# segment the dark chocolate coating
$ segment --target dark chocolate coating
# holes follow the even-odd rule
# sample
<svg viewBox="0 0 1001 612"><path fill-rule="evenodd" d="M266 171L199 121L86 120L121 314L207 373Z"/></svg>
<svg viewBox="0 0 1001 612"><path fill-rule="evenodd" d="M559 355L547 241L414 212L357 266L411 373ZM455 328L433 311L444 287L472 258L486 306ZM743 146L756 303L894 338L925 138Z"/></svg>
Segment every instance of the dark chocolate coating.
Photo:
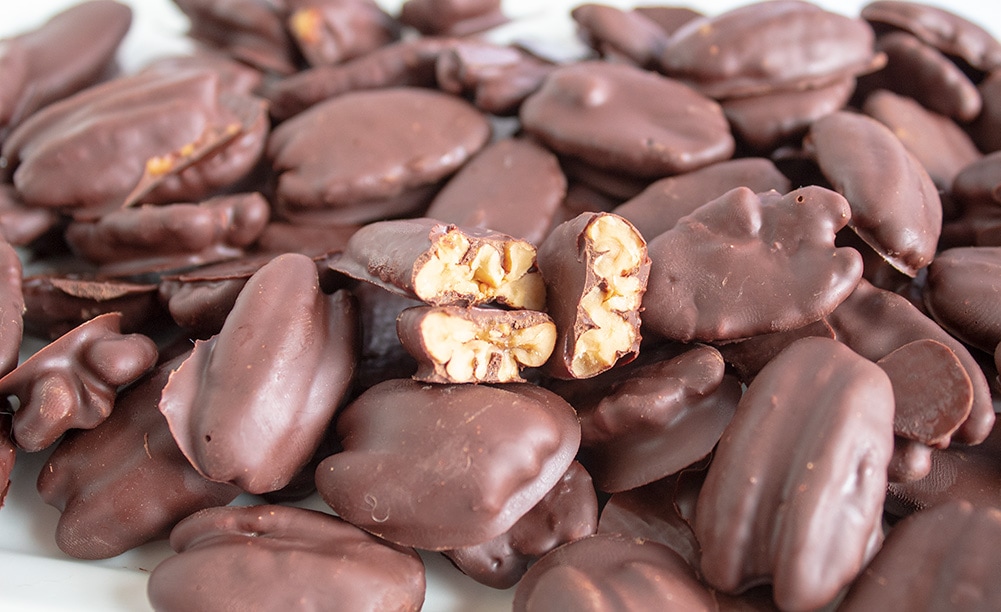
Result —
<svg viewBox="0 0 1001 612"><path fill-rule="evenodd" d="M613 493L636 488L675 473L709 455L732 416L742 391L736 378L724 375L724 362L717 349L703 345L697 345L677 356L662 359L637 367L625 366L620 375L610 371L604 381L607 386L598 393L587 394L571 402L578 411L582 429L581 460L592 475L599 490Z"/></svg>
<svg viewBox="0 0 1001 612"><path fill-rule="evenodd" d="M22 339L24 325L23 318L25 303L22 286L22 263L16 250L7 242L0 240L0 376L7 374L17 366Z"/></svg>
<svg viewBox="0 0 1001 612"><path fill-rule="evenodd" d="M289 75L297 69L299 61L296 47L285 25L287 9L285 0L173 0L190 21L188 36L263 71Z"/></svg>
<svg viewBox="0 0 1001 612"><path fill-rule="evenodd" d="M1001 341L1001 302L997 299L1001 289L1001 247L958 247L940 252L929 268L927 280L923 290L924 305L931 317L958 339L991 354Z"/></svg>
<svg viewBox="0 0 1001 612"><path fill-rule="evenodd" d="M613 209L615 213L629 220L648 241L674 227L679 219L736 187L745 186L758 193L774 190L783 194L790 190L790 181L778 169L773 162L765 158L739 158L715 163L687 173L661 179L651 184L639 194Z"/></svg>
<svg viewBox="0 0 1001 612"><path fill-rule="evenodd" d="M312 66L337 64L366 54L397 40L400 35L400 24L389 15L373 0L286 0L289 13L287 20L288 30L307 63Z"/></svg>
<svg viewBox="0 0 1001 612"><path fill-rule="evenodd" d="M932 469L932 448L917 441L895 436L893 455L887 469L888 484L891 488L895 484L912 482L926 477Z"/></svg>
<svg viewBox="0 0 1001 612"><path fill-rule="evenodd" d="M374 284L366 282L360 282L351 288L351 293L358 299L361 325L361 349L357 368L356 389L360 392L381 382L393 379L410 377L417 371L417 361L403 348L396 330L396 322L399 315L405 309L422 305L422 302L386 290Z"/></svg>
<svg viewBox="0 0 1001 612"><path fill-rule="evenodd" d="M4 141L3 134L39 109L94 84L107 74L114 63L115 55L132 22L132 11L128 5L108 0L90 0L65 9L34 30L0 42L0 67L4 67L0 95L0 142ZM23 70L23 78L18 78L19 69L7 62L21 63Z"/></svg>
<svg viewBox="0 0 1001 612"><path fill-rule="evenodd" d="M570 14L578 28L578 34L594 49L607 59L622 59L644 68L655 69L668 42L668 34L659 24L643 14L634 10L624 10L610 5L595 3L585 3L574 7Z"/></svg>
<svg viewBox="0 0 1001 612"><path fill-rule="evenodd" d="M954 435L954 441L969 444L979 444L991 432L995 419L989 384L981 368L968 349L922 312L903 296L875 287L863 279L848 298L827 318L838 339L866 358L877 361L897 349L915 340L932 339L948 346L962 363L972 383L974 396L970 415Z"/></svg>
<svg viewBox="0 0 1001 612"><path fill-rule="evenodd" d="M710 590L699 582L693 571L680 556L663 544L614 534L597 534L562 546L544 557L531 567L516 589L513 606L514 612L538 612L556 610L586 610L594 612L638 612L650 610L661 610L669 612L688 612L716 610L716 602Z"/></svg>
<svg viewBox="0 0 1001 612"><path fill-rule="evenodd" d="M201 70L210 70L218 74L221 90L247 95L255 93L264 83L264 75L260 70L213 49L197 46L190 55L173 55L157 58L142 68L143 71L154 71L163 74L170 74L178 71Z"/></svg>
<svg viewBox="0 0 1001 612"><path fill-rule="evenodd" d="M74 221L66 228L65 239L79 257L99 265L103 274L122 276L154 271L176 270L237 257L259 237L268 222L270 206L260 193L218 196L199 203L184 203L126 208L110 212L94 221Z"/></svg>
<svg viewBox="0 0 1001 612"><path fill-rule="evenodd" d="M661 60L662 70L667 74L684 80L708 95L718 99L741 96L775 90L816 86L867 70L873 62L874 32L866 22L822 9L818 6L797 0L779 0L771 2L760 2L736 8L714 16L692 20L673 34Z"/></svg>
<svg viewBox="0 0 1001 612"><path fill-rule="evenodd" d="M1001 510L994 508L976 508L961 500L953 500L913 515L894 526L877 555L849 591L839 610L850 612L896 609L919 611L975 610L984 612L1001 608Z"/></svg>
<svg viewBox="0 0 1001 612"><path fill-rule="evenodd" d="M414 88L393 88L349 93L317 105L276 128L269 142L268 152L279 175L277 187L278 207L281 214L297 216L306 215L343 223L360 223L386 217L377 204L396 200L435 184L455 171L486 144L492 130L484 115L464 101L444 93ZM419 206L427 203L428 197L415 202Z"/></svg>
<svg viewBox="0 0 1001 612"><path fill-rule="evenodd" d="M0 183L0 238L15 246L27 246L34 241L42 237L59 224L60 218L57 212L48 209L26 206L13 185L8 183Z"/></svg>
<svg viewBox="0 0 1001 612"><path fill-rule="evenodd" d="M206 339L220 332L237 298L251 276L274 257L267 255L243 258L197 268L179 275L162 277L158 287L158 295L166 305L172 319L193 338Z"/></svg>
<svg viewBox="0 0 1001 612"><path fill-rule="evenodd" d="M27 204L74 211L103 211L123 205L139 187L145 202L196 201L248 174L260 157L268 129L263 101L223 92L218 73L212 70L189 70L165 74L149 71L102 83L46 107L18 126L4 143L2 153L15 184ZM201 156L190 160L183 154L190 149Z"/></svg>
<svg viewBox="0 0 1001 612"><path fill-rule="evenodd" d="M875 24L881 24L907 31L946 54L959 57L977 70L990 71L1001 67L1001 42L982 27L945 9L921 2L875 0L861 9L861 17Z"/></svg>
<svg viewBox="0 0 1001 612"><path fill-rule="evenodd" d="M650 4L637 6L633 10L658 24L669 36L686 23L693 20L705 16L701 13L688 7L672 5Z"/></svg>
<svg viewBox="0 0 1001 612"><path fill-rule="evenodd" d="M827 604L861 571L881 537L881 515L886 486L886 471L893 449L893 391L889 379L879 367L838 342L827 338L805 338L793 343L768 364L750 384L720 442L699 496L695 519L695 533L702 546L701 569L707 582L731 594L763 582L773 583L776 604L783 610L812 610Z"/></svg>
<svg viewBox="0 0 1001 612"><path fill-rule="evenodd" d="M879 88L884 88L915 99L928 109L959 121L967 122L977 117L982 107L982 99L974 82L954 63L939 51L905 32L892 32L877 38L877 49L888 58L884 68L860 79L859 90L864 92Z"/></svg>
<svg viewBox="0 0 1001 612"><path fill-rule="evenodd" d="M531 564L558 546L595 533L598 521L598 502L590 476L580 463L574 462L557 484L507 532L485 543L475 546L444 551L444 555L464 573L479 582L495 588L504 589L512 587L520 580Z"/></svg>
<svg viewBox="0 0 1001 612"><path fill-rule="evenodd" d="M139 334L120 334L120 314L106 313L82 324L41 349L0 380L0 397L18 396L19 406L14 415L13 436L18 446L29 451L38 451L48 447L69 429L90 429L96 427L110 415L119 388L136 380L156 364L158 354L156 346L149 338Z"/></svg>
<svg viewBox="0 0 1001 612"><path fill-rule="evenodd" d="M499 46L471 39L463 39L447 47L438 55L435 67L436 85L442 90L469 98L475 106L485 112L500 116L516 116L523 101L538 89L548 75L557 66L512 46Z"/></svg>
<svg viewBox="0 0 1001 612"><path fill-rule="evenodd" d="M506 532L556 485L569 467L579 447L580 429L573 409L557 395L531 384L515 383L497 386L479 385L428 385L407 379L384 382L367 390L337 416L337 433L344 450L322 461L316 472L317 488L324 501L340 516L371 533L395 543L430 550L444 550L479 545Z"/></svg>
<svg viewBox="0 0 1001 612"><path fill-rule="evenodd" d="M745 187L735 188L680 220L676 226L650 241L649 252L653 263L644 303L643 328L675 341L714 341L740 339L762 334L794 329L816 321L829 313L849 295L862 275L862 259L854 249L834 247L834 236L850 219L848 204L842 196L821 187L809 186L783 196L773 192L757 194Z"/></svg>
<svg viewBox="0 0 1001 612"><path fill-rule="evenodd" d="M817 321L789 331L768 333L737 341L717 343L717 347L727 364L735 369L740 380L747 385L767 363L791 343L803 337L817 336L835 339L837 335L825 319Z"/></svg>
<svg viewBox="0 0 1001 612"><path fill-rule="evenodd" d="M1001 508L1001 462L997 461L1001 453L1001 428L995 427L981 444L970 446L955 444L945 449L932 449L930 460L930 471L922 478L904 483L890 483L885 510L892 516L903 516L953 500L964 500L978 507Z"/></svg>
<svg viewBox="0 0 1001 612"><path fill-rule="evenodd" d="M22 284L25 304L24 321L25 329L34 335L52 340L100 314L116 312L121 315L120 327L123 332L152 331L161 320L162 310L158 302L156 285L70 275L66 276L40 274L25 277Z"/></svg>
<svg viewBox="0 0 1001 612"><path fill-rule="evenodd" d="M1001 68L992 72L977 85L982 101L981 113L970 127L970 134L982 151L989 153L1001 150Z"/></svg>
<svg viewBox="0 0 1001 612"><path fill-rule="evenodd" d="M11 430L12 416L6 413L0 412L0 508L2 508L4 502L11 483L10 476L13 470L16 460L17 453L16 448L11 437Z"/></svg>
<svg viewBox="0 0 1001 612"><path fill-rule="evenodd" d="M886 90L879 90L869 95L864 102L863 111L891 129L904 145L921 163L937 187L944 192L949 191L957 174L964 168L982 157L972 139L957 123L945 116L929 111L912 98L899 95Z"/></svg>
<svg viewBox="0 0 1001 612"><path fill-rule="evenodd" d="M357 313L355 304L346 291L327 296L319 290L316 265L306 255L290 254L277 257L255 273L241 291L219 334L206 341L197 342L189 358L172 374L159 405L180 448L199 472L211 480L234 483L249 493L264 493L281 488L310 460L336 410L349 389L357 356Z"/></svg>
<svg viewBox="0 0 1001 612"><path fill-rule="evenodd" d="M995 151L966 166L956 176L951 187L950 198L955 202L958 212L943 224L940 249L965 246L1001 246L1001 151Z"/></svg>
<svg viewBox="0 0 1001 612"><path fill-rule="evenodd" d="M485 30L505 22L506 18L503 12L501 0L406 0L400 8L399 20L405 25L411 26L426 36L465 36Z"/></svg>
<svg viewBox="0 0 1001 612"><path fill-rule="evenodd" d="M555 155L530 139L508 138L489 145L482 150L451 178L437 195L425 213L427 217L465 227L473 227L497 231L539 245L546 236L556 212L566 193L567 183Z"/></svg>
<svg viewBox="0 0 1001 612"><path fill-rule="evenodd" d="M926 339L905 344L876 362L887 373L893 386L895 402L894 433L900 437L920 442L928 446L947 447L954 432L968 418L973 402L973 387L969 377L955 353L947 346L934 340Z"/></svg>
<svg viewBox="0 0 1001 612"><path fill-rule="evenodd" d="M561 67L550 74L539 90L524 101L519 114L524 129L559 154L575 157L595 166L633 176L656 178L689 171L730 157L735 146L729 127L718 104L679 82L629 65L597 61L585 61Z"/></svg>
<svg viewBox="0 0 1001 612"><path fill-rule="evenodd" d="M55 535L56 544L68 555L82 559L110 558L144 543L167 536L174 525L188 515L203 508L228 504L240 491L236 486L208 481L198 474L177 447L166 422L156 406L169 375L181 362L180 358L162 365L119 396L111 416L97 428L70 432L58 445L39 474L37 487L42 499L62 512Z"/></svg>
<svg viewBox="0 0 1001 612"><path fill-rule="evenodd" d="M849 202L851 209L850 227L897 269L911 277L932 261L942 225L942 207L938 192L927 171L888 128L870 117L845 111L839 111L814 122L808 135L808 145L825 177Z"/></svg>
<svg viewBox="0 0 1001 612"><path fill-rule="evenodd" d="M274 505L211 508L197 512L179 523L170 534L170 544L178 554L161 562L150 575L148 586L149 601L157 611L264 609L271 610L308 609L312 610L337 609L357 611L420 611L426 587L424 564L415 551L383 542L339 518L312 510Z"/></svg>

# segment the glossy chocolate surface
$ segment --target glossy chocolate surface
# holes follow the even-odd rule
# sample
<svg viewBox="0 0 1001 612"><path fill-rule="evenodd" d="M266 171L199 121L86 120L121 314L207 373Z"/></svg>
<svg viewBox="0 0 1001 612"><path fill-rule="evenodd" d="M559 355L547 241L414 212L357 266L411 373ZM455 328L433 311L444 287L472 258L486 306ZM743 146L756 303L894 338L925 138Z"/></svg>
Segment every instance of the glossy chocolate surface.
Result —
<svg viewBox="0 0 1001 612"><path fill-rule="evenodd" d="M400 8L399 18L401 23L413 27L423 34L434 36L466 36L506 22L501 0L407 0Z"/></svg>
<svg viewBox="0 0 1001 612"><path fill-rule="evenodd" d="M571 16L578 26L579 35L605 59L627 61L644 68L655 68L668 42L668 33L658 23L642 13L635 10L623 10L607 4L591 3L584 3L572 8Z"/></svg>
<svg viewBox="0 0 1001 612"><path fill-rule="evenodd" d="M100 314L116 312L120 315L120 327L123 332L130 333L152 329L162 316L162 311L158 302L156 285L152 284L102 279L86 276L63 276L44 274L26 276L22 283L25 307L24 324L27 331L33 335L53 340Z"/></svg>
<svg viewBox="0 0 1001 612"><path fill-rule="evenodd" d="M0 240L0 375L6 374L17 367L24 325L22 316L25 308L25 301L22 286L22 277L23 267L18 254L10 244Z"/></svg>
<svg viewBox="0 0 1001 612"><path fill-rule="evenodd" d="M372 387L343 409L337 420L337 434L345 450L322 461L316 474L318 492L339 516L378 536L398 544L432 550L445 550L481 544L507 531L557 484L570 466L578 448L581 433L573 409L557 395L529 384L485 385L429 385L410 380L394 380Z"/></svg>
<svg viewBox="0 0 1001 612"><path fill-rule="evenodd" d="M372 0L288 0L287 5L289 12L287 19L288 30L307 63L313 66L337 64L366 54L399 39L401 29L398 23Z"/></svg>
<svg viewBox="0 0 1001 612"><path fill-rule="evenodd" d="M384 610L418 611L424 602L425 574L423 562L415 551L383 542L337 517L311 510L275 505L258 505L241 507L216 507L197 512L178 524L170 533L170 545L178 554L163 561L151 573L148 585L150 602L156 610L227 609L267 608L272 609L328 609L335 601L338 608L374 612Z"/></svg>
<svg viewBox="0 0 1001 612"><path fill-rule="evenodd" d="M959 247L941 252L930 267L927 281L923 293L925 305L932 317L955 337L990 354L1001 342L1001 309L997 297L1001 289L1001 247Z"/></svg>

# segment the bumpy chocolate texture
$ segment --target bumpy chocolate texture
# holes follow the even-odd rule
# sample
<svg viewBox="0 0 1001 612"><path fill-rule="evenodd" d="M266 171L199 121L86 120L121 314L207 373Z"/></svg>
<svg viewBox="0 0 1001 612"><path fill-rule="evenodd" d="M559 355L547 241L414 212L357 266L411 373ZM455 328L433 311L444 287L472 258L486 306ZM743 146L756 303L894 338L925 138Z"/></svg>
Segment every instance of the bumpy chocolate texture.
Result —
<svg viewBox="0 0 1001 612"><path fill-rule="evenodd" d="M700 344L674 357L650 350L659 356L638 366L624 365L620 375L613 370L593 381L602 385L589 385L576 392L572 386L564 396L578 411L582 431L581 460L593 476L598 489L608 492L625 491L668 476L701 459L710 453L732 416L741 394L740 385L734 377L724 375L725 365L717 349Z"/></svg>
<svg viewBox="0 0 1001 612"><path fill-rule="evenodd" d="M648 246L652 264L644 306L644 328L669 339L680 341L713 341L737 339L798 328L826 316L851 293L862 274L862 259L854 249L834 247L834 236L850 219L848 204L838 193L811 185L782 196L774 192L756 194L746 187L734 189L680 220L674 228L655 237Z"/></svg>
<svg viewBox="0 0 1001 612"><path fill-rule="evenodd" d="M735 146L728 124L718 104L677 81L629 65L595 61L586 61L560 67L549 75L539 90L524 101L519 114L523 129L559 154L575 157L597 167L633 176L656 178L689 171L730 157Z"/></svg>
<svg viewBox="0 0 1001 612"><path fill-rule="evenodd" d="M159 405L180 448L198 471L210 480L234 483L249 493L264 493L281 488L309 461L351 383L357 354L357 314L355 304L346 291L327 296L319 289L316 266L306 255L290 254L277 257L252 276L240 293L219 334L196 344L190 356L171 376Z"/></svg>
<svg viewBox="0 0 1001 612"><path fill-rule="evenodd" d="M423 34L438 36L463 36L475 33L503 23L506 19L502 9L502 0L407 0L401 7L399 18L401 23L413 27Z"/></svg>
<svg viewBox="0 0 1001 612"><path fill-rule="evenodd" d="M18 363L24 325L23 318L25 303L22 286L22 264L16 250L7 242L0 240L0 377L11 371Z"/></svg>
<svg viewBox="0 0 1001 612"><path fill-rule="evenodd" d="M441 51L435 63L435 78L437 86L444 91L469 98L476 107L485 112L501 116L516 115L523 101L538 89L555 65L514 47L494 45L472 39L461 39Z"/></svg>
<svg viewBox="0 0 1001 612"><path fill-rule="evenodd" d="M837 191L844 195L851 207L850 227L897 269L912 277L929 264L934 256L942 224L942 209L939 194L926 170L889 129L873 118L840 110L813 123L808 136L808 144L821 170Z"/></svg>
<svg viewBox="0 0 1001 612"><path fill-rule="evenodd" d="M897 349L913 341L927 339L935 340L949 347L962 364L973 386L973 402L969 416L955 433L954 440L966 444L978 444L988 436L995 422L995 415L989 386L984 373L968 349L901 295L875 287L863 279L852 293L827 319L838 339L869 360L877 361Z"/></svg>
<svg viewBox="0 0 1001 612"><path fill-rule="evenodd" d="M588 610L596 612L640 612L646 610L717 610L715 598L709 589L700 583L694 572L678 554L662 544L613 534L599 534L569 543L548 554L530 568L516 589L513 606L514 612L540 612L548 610Z"/></svg>
<svg viewBox="0 0 1001 612"><path fill-rule="evenodd" d="M546 305L556 325L558 335L553 353L546 365L547 373L560 378L587 378L633 359L638 354L640 345L640 313L651 265L645 240L628 221L612 213L584 213L556 227L539 247L538 265L546 284Z"/></svg>
<svg viewBox="0 0 1001 612"><path fill-rule="evenodd" d="M496 386L480 385L427 385L409 379L384 382L367 390L339 414L335 428L344 450L325 459L316 470L317 490L338 515L373 534L398 544L432 550L445 550L479 545L507 531L551 490L567 471L578 449L581 432L573 409L557 395L533 385L517 383Z"/></svg>
<svg viewBox="0 0 1001 612"><path fill-rule="evenodd" d="M0 86L0 143L6 131L42 107L94 84L109 71L120 43L128 31L132 20L132 11L127 5L107 0L92 0L69 8L56 15L36 29L6 40L0 40L0 70L4 75L4 81Z"/></svg>
<svg viewBox="0 0 1001 612"><path fill-rule="evenodd" d="M293 219L323 221L339 224L360 223L412 213L428 203L439 181L451 174L486 144L491 132L490 125L483 114L461 99L439 92L414 88L392 88L349 93L317 105L276 128L268 144L268 153L279 175L276 191L278 214Z"/></svg>
<svg viewBox="0 0 1001 612"><path fill-rule="evenodd" d="M33 335L53 340L98 315L113 312L120 313L120 329L127 334L153 328L160 320L162 311L158 303L157 285L113 280L101 280L96 278L40 274L24 277L22 284L25 306L24 321L25 329Z"/></svg>
<svg viewBox="0 0 1001 612"><path fill-rule="evenodd" d="M849 612L883 609L932 610L991 610L1001 608L1001 557L998 552L1001 545L1001 511L995 508L976 508L961 500L952 500L909 517L894 526L873 561L852 587L839 609Z"/></svg>
<svg viewBox="0 0 1001 612"><path fill-rule="evenodd" d="M1001 341L1001 305L996 298L1001 290L1001 247L962 247L941 251L929 268L926 285L923 290L924 304L931 316L955 337L968 344L991 354Z"/></svg>
<svg viewBox="0 0 1001 612"><path fill-rule="evenodd" d="M580 463L574 462L561 479L544 497L539 503L518 520L510 530L480 545L444 551L444 555L464 573L481 583L500 589L510 588L519 581L532 563L560 545L594 534L598 520L598 502L590 476Z"/></svg>
<svg viewBox="0 0 1001 612"><path fill-rule="evenodd" d="M17 396L20 407L14 412L13 437L18 446L29 451L38 451L48 447L70 428L89 429L97 426L110 415L119 388L134 381L156 364L158 351L152 340L140 334L121 335L120 330L120 314L108 313L92 319L45 346L0 380L0 397Z"/></svg>
<svg viewBox="0 0 1001 612"><path fill-rule="evenodd" d="M874 34L867 22L824 10L813 4L796 0L779 0L743 6L715 16L692 20L673 34L662 57L661 66L665 73L684 80L706 94L718 99L758 94L779 89L803 89L820 85L870 69L875 61L873 48Z"/></svg>
<svg viewBox="0 0 1001 612"><path fill-rule="evenodd" d="M489 229L540 245L553 224L553 219L566 193L567 181L561 170L556 156L540 145L527 138L507 138L488 145L459 170L438 193L425 213L427 217L464 227Z"/></svg>
<svg viewBox="0 0 1001 612"><path fill-rule="evenodd" d="M419 368L412 378L425 382L442 383L495 383L526 382L521 373L522 368L543 366L550 357L557 339L557 329L551 318L543 312L527 310L504 310L489 308L467 308L455 306L430 307L422 306L404 310L397 319L397 331L401 344L417 360Z"/></svg>
<svg viewBox="0 0 1001 612"><path fill-rule="evenodd" d="M287 0L288 11L287 28L307 62L312 66L336 64L365 54L397 40L400 34L399 24L394 20L372 0Z"/></svg>
<svg viewBox="0 0 1001 612"><path fill-rule="evenodd" d="M494 231L460 227L425 218L370 223L351 236L343 253L328 264L335 271L357 279L373 283L392 292L437 306L451 305L476 306L495 301L508 307L543 311L546 303L546 292L542 277L536 267L536 249L532 244Z"/></svg>
<svg viewBox="0 0 1001 612"><path fill-rule="evenodd" d="M258 238L267 224L270 212L269 203L258 193L218 196L197 204L188 203L120 209L106 214L94 221L73 221L66 229L64 238L78 256L99 266L102 274L122 276L154 271L170 271L237 257Z"/></svg>
<svg viewBox="0 0 1001 612"><path fill-rule="evenodd" d="M721 440L699 496L695 520L695 532L702 547L701 570L707 582L731 594L764 582L772 582L775 601L782 610L812 610L827 604L860 572L881 540L881 515L886 486L886 469L893 451L893 391L887 375L877 366L836 341L823 338L805 338L794 343L772 360L749 386Z"/></svg>
<svg viewBox="0 0 1001 612"><path fill-rule="evenodd" d="M765 158L741 158L718 162L694 171L661 179L652 183L639 194L613 209L614 213L630 221L648 241L674 227L679 219L693 212L699 207L735 188L745 186L758 193L774 190L781 194L790 191L790 181L778 169L773 162Z"/></svg>
<svg viewBox="0 0 1001 612"><path fill-rule="evenodd" d="M179 450L162 415L156 407L171 370L180 364L182 357L160 365L149 375L118 396L112 415L96 429L71 431L56 448L40 472L37 485L42 499L62 512L56 529L55 540L60 549L70 556L83 559L109 558L152 540L166 537L177 522L197 510L229 503L240 493L239 488L228 484L211 482L201 477Z"/></svg>
<svg viewBox="0 0 1001 612"><path fill-rule="evenodd" d="M170 534L170 545L178 554L161 562L149 576L148 593L153 608L163 611L183 611L195 609L324 609L335 608L374 612L383 610L420 611L425 595L425 572L423 562L414 550L388 544L336 517L312 510L276 505L212 508L197 512L179 523Z"/></svg>
<svg viewBox="0 0 1001 612"><path fill-rule="evenodd" d="M166 75L151 71L103 83L46 107L18 126L3 144L2 155L26 204L81 213L117 207L125 203L136 188L141 188L144 202L195 201L243 177L259 159L268 129L264 103L251 97L228 94L221 90L218 73L210 70L190 70ZM114 143L96 148L93 142Z"/></svg>

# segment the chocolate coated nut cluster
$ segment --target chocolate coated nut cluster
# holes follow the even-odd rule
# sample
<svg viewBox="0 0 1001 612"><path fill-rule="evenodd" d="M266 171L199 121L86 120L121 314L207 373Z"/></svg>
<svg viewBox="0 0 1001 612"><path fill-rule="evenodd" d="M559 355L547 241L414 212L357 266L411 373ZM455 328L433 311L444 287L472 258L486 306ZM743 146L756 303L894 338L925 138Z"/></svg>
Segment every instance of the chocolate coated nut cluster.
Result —
<svg viewBox="0 0 1001 612"><path fill-rule="evenodd" d="M54 446L36 478L40 497L61 512L54 540L72 558L101 560L164 537L175 551L149 575L149 600L156 610L293 607L418 610L426 599L428 554L442 555L473 581L512 592L514 610L996 609L1001 525L1001 440L993 402L1001 359L1001 44L984 29L946 10L908 1L873 2L852 17L799 0L770 0L709 16L668 5L629 9L584 2L568 13L584 50L572 60L547 56L530 45L498 42L509 18L498 0L407 0L395 15L371 0L174 0L190 23L191 55L163 58L127 75L108 70L131 19L129 8L108 0L90 0L0 45L0 504L18 456ZM307 497L328 509L322 513L294 506ZM243 493L258 496L251 505L229 505Z"/></svg>

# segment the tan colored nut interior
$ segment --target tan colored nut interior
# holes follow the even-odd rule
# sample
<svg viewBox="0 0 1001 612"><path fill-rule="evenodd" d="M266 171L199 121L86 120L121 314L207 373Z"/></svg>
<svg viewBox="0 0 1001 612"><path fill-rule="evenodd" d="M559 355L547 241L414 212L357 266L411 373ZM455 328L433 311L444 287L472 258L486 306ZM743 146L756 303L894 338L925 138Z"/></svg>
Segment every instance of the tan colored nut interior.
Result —
<svg viewBox="0 0 1001 612"><path fill-rule="evenodd" d="M421 333L430 357L437 363L443 365L448 377L455 382L510 382L522 380L520 373L521 367L537 367L546 363L554 348L557 334L555 325L549 320L519 328L505 321L499 321L483 326L467 319L442 312L433 312L424 318L421 327Z"/></svg>
<svg viewBox="0 0 1001 612"><path fill-rule="evenodd" d="M581 300L580 308L595 326L580 334L575 343L571 369L574 375L582 378L592 376L612 366L622 354L629 351L635 342L637 331L629 320L629 315L639 309L645 285L637 275L646 253L645 241L631 225L615 215L603 215L596 218L585 230L585 236L591 246L593 271L600 280Z"/></svg>
<svg viewBox="0 0 1001 612"><path fill-rule="evenodd" d="M289 18L288 23L289 29L293 36L301 42L305 44L317 44L320 39L320 30L322 23L322 17L320 11L315 8L305 8L294 11Z"/></svg>
<svg viewBox="0 0 1001 612"><path fill-rule="evenodd" d="M441 303L440 297L450 295L471 296L470 302L476 305L496 300L515 308L543 310L545 306L545 287L540 273L534 269L536 252L530 243L513 239L504 243L502 249L488 242L474 246L460 230L454 229L445 233L435 244L432 256L418 272L414 281L415 292L420 299L433 304Z"/></svg>

